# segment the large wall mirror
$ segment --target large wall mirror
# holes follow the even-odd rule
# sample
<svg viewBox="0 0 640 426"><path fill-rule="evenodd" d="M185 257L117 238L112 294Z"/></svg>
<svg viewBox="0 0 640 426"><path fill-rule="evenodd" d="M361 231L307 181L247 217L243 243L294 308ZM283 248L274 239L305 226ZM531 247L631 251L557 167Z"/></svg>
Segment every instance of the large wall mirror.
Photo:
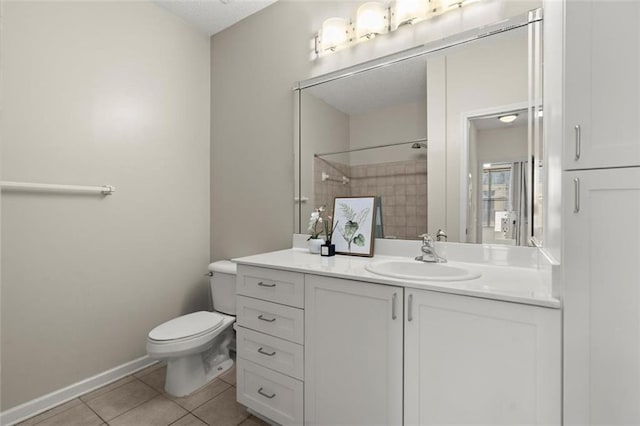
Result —
<svg viewBox="0 0 640 426"><path fill-rule="evenodd" d="M295 232L304 233L311 211L322 205L331 210L334 197L357 196L376 196L378 203L377 238L414 239L426 231L434 235L442 229L450 242L520 245L541 244L543 176L542 168L541 51L540 10L523 16L381 59L299 83L296 155Z"/></svg>

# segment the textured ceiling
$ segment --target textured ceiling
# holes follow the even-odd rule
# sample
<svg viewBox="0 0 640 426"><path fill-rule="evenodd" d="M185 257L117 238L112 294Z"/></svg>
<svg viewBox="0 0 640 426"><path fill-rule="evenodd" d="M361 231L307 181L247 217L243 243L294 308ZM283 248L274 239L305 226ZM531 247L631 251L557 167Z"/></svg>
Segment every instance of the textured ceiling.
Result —
<svg viewBox="0 0 640 426"><path fill-rule="evenodd" d="M257 12L275 2L277 0L153 0L157 5L182 18L186 21L209 35L212 35L228 27L252 14Z"/></svg>

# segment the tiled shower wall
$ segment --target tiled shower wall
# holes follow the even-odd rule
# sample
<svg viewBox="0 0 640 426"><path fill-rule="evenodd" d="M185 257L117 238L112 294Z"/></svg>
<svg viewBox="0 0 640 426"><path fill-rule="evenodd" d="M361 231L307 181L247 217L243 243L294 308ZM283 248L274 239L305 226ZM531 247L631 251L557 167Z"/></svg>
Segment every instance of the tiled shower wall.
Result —
<svg viewBox="0 0 640 426"><path fill-rule="evenodd" d="M383 228L385 238L416 239L418 235L427 232L427 165L425 160L415 160L352 166L316 158L314 162L314 193L317 206L326 205L331 216L334 197L353 196L380 196L382 201ZM349 178L350 182L346 185L339 182L321 180L323 170L333 178L340 179L343 175Z"/></svg>

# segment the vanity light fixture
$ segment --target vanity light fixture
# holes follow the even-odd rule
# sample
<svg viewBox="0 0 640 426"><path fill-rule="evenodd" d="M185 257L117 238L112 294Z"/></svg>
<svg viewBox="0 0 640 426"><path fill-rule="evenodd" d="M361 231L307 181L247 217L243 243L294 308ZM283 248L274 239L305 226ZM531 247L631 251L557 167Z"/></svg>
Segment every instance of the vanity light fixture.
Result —
<svg viewBox="0 0 640 426"><path fill-rule="evenodd" d="M498 117L498 119L503 123L507 123L505 124L511 123L517 119L518 115L519 114L508 114L510 115L506 115Z"/></svg>
<svg viewBox="0 0 640 426"><path fill-rule="evenodd" d="M323 22L321 31L319 35L316 39L316 43L322 45L320 50L317 46L315 51L319 54L319 50L332 52L337 50L337 49L346 45L351 41L351 27L348 21L342 18L335 17L327 19Z"/></svg>
<svg viewBox="0 0 640 426"><path fill-rule="evenodd" d="M412 24L416 23L424 19L427 15L428 11L428 6L433 2L422 0L396 0L394 9L392 13L392 29L396 29L403 25Z"/></svg>
<svg viewBox="0 0 640 426"><path fill-rule="evenodd" d="M359 39L363 38L370 39L381 34L387 33L389 29L389 9L385 7L382 3L376 2L367 2L360 6L357 11L356 26L356 37Z"/></svg>
<svg viewBox="0 0 640 426"><path fill-rule="evenodd" d="M340 18L330 18L324 21L320 30L314 37L312 41L312 58L316 58L373 38L379 35L398 30L399 27L420 22L480 0L396 0L389 4L375 1L370 1L363 4L357 9L355 19L351 20Z"/></svg>

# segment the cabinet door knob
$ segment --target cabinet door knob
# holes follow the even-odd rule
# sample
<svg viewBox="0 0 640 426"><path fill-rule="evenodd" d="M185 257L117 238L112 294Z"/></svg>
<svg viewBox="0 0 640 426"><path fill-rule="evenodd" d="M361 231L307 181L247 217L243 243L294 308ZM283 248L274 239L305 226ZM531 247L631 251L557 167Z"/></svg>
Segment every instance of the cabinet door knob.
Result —
<svg viewBox="0 0 640 426"><path fill-rule="evenodd" d="M271 318L267 318L260 314L259 316L258 314L258 319L262 320L263 321L269 322L273 322L277 319L275 317Z"/></svg>
<svg viewBox="0 0 640 426"><path fill-rule="evenodd" d="M259 281L257 285L259 286L266 287L276 287L276 283L264 283L263 281Z"/></svg>
<svg viewBox="0 0 640 426"><path fill-rule="evenodd" d="M575 138L575 155L574 160L577 161L580 159L581 153L581 127L580 125L576 125L574 126Z"/></svg>
<svg viewBox="0 0 640 426"><path fill-rule="evenodd" d="M407 319L410 323L413 319L413 310L412 306L413 302L413 295L411 294L409 294L408 298L408 302Z"/></svg>

